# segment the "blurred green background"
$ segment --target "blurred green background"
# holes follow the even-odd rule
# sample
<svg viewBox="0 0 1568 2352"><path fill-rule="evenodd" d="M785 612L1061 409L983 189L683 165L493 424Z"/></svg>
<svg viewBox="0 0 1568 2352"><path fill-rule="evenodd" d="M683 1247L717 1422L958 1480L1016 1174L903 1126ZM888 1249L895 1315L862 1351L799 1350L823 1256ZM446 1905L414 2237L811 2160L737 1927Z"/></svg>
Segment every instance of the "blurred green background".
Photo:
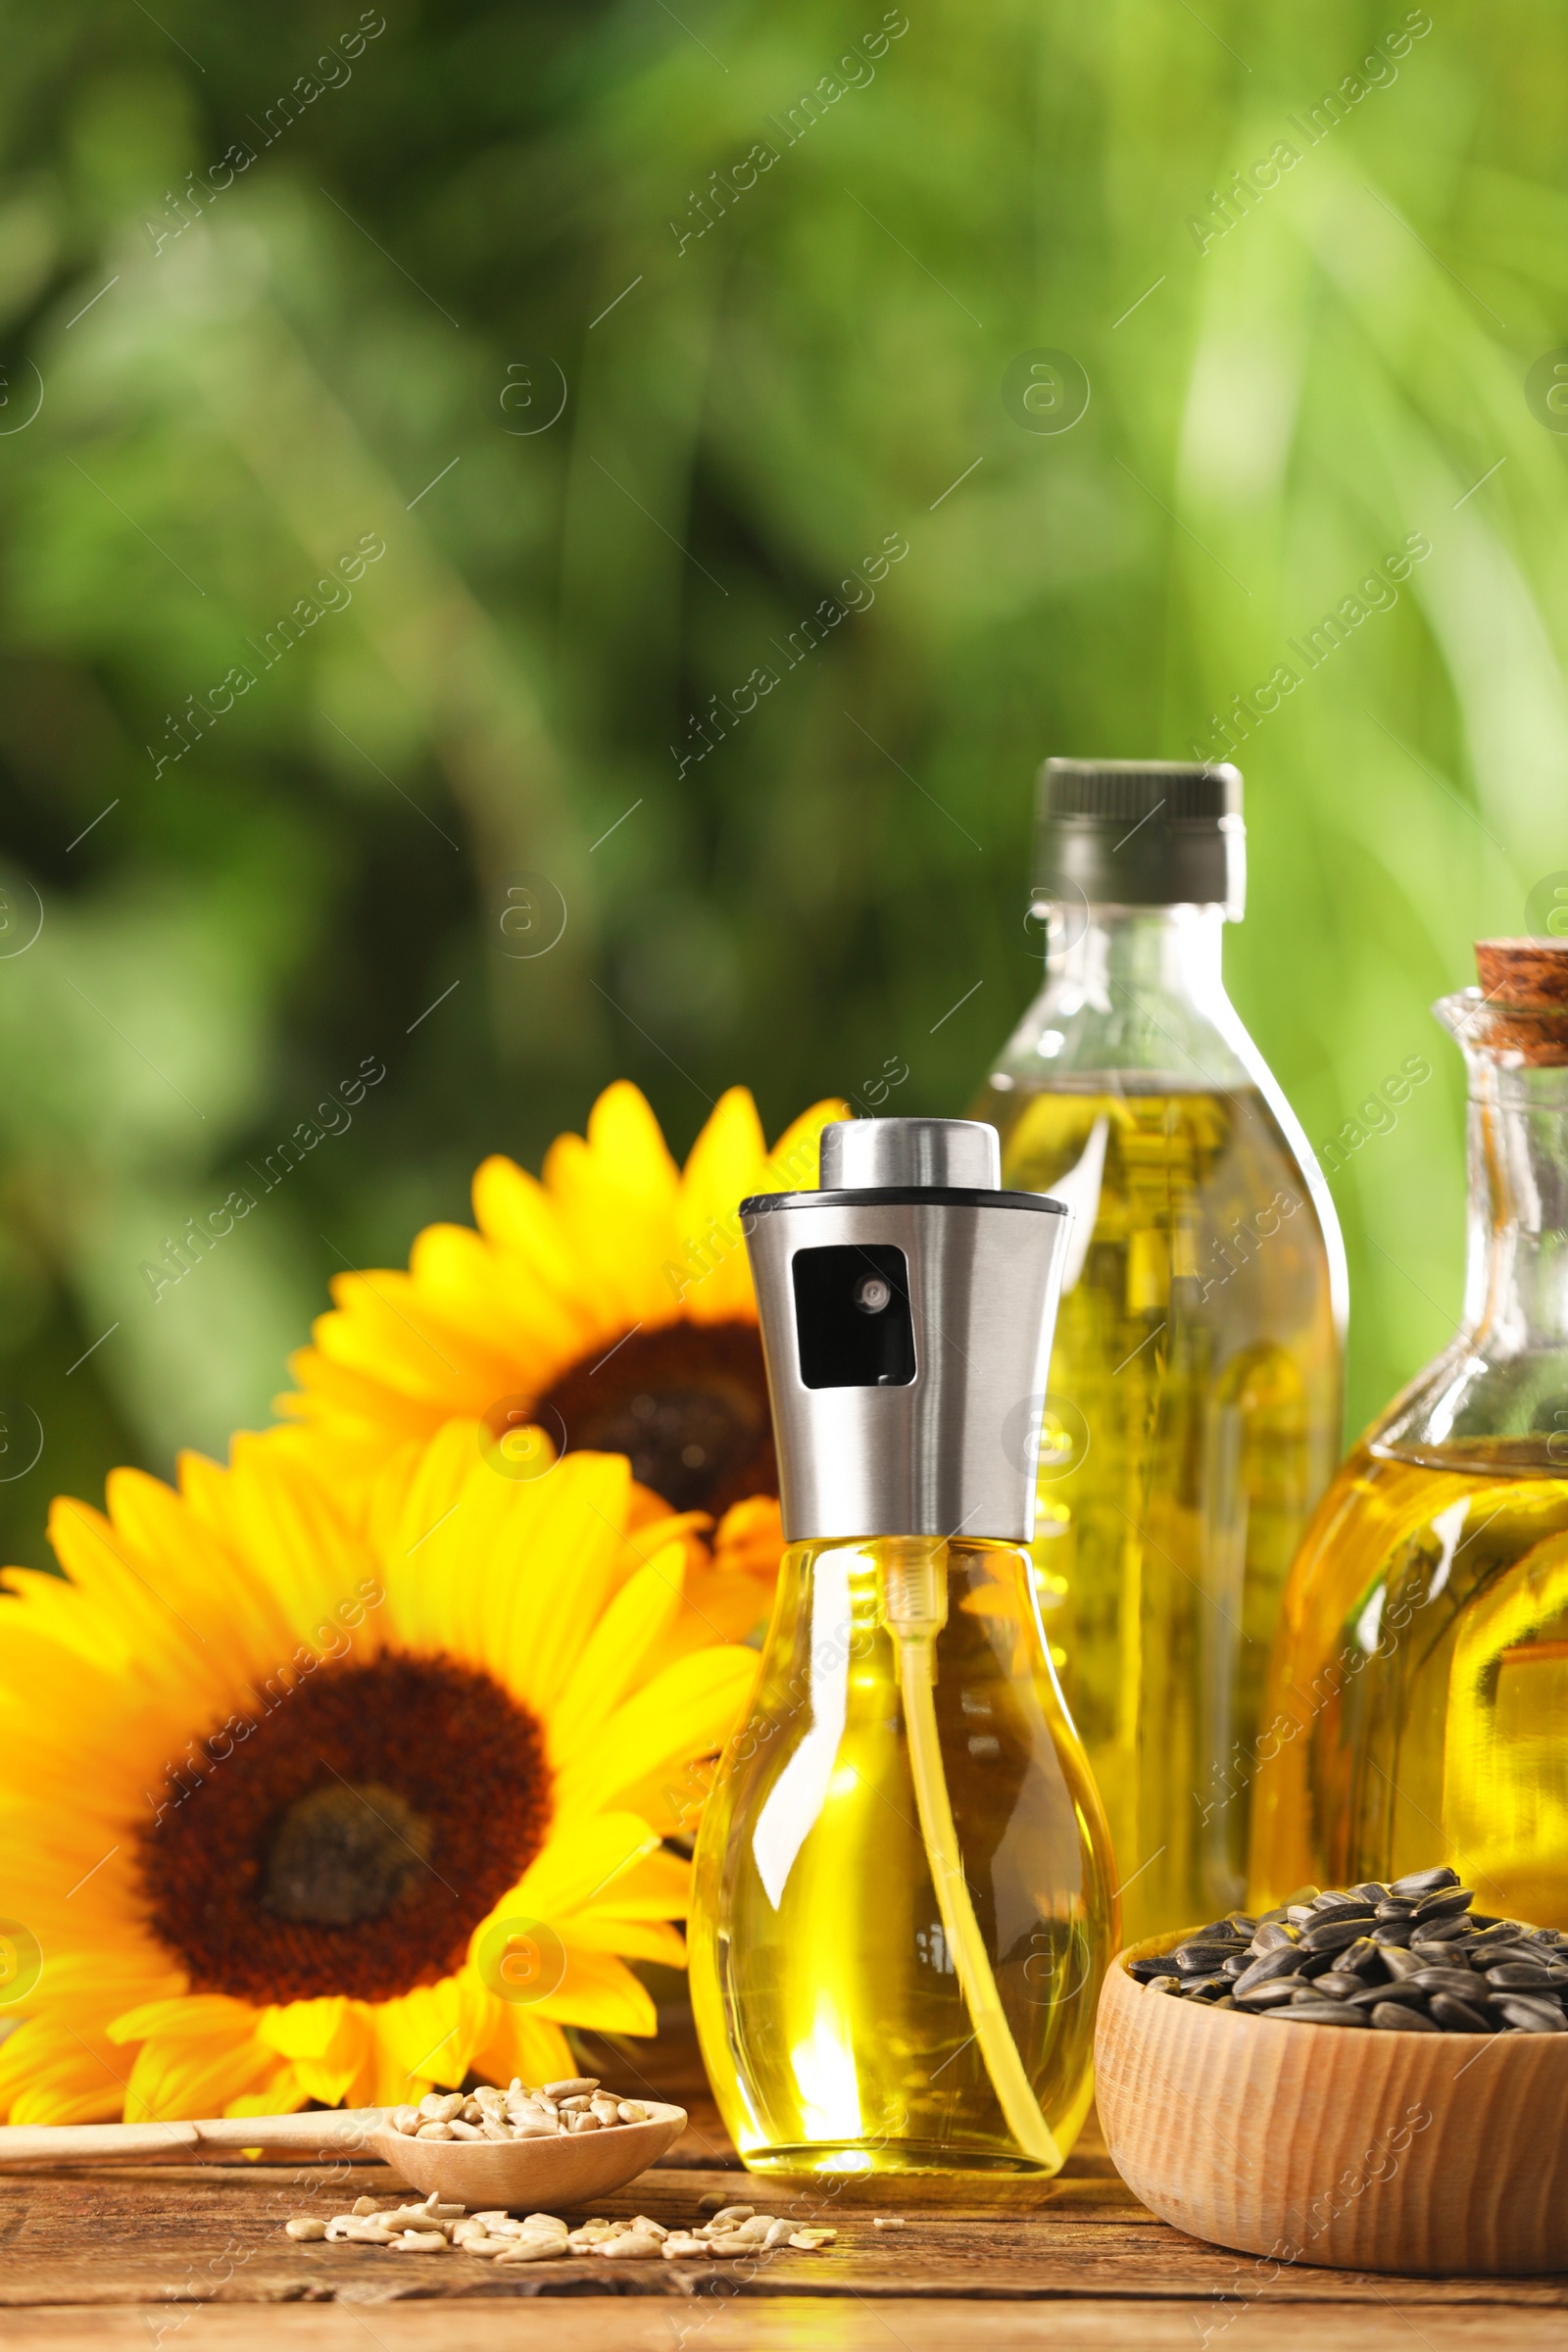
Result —
<svg viewBox="0 0 1568 2352"><path fill-rule="evenodd" d="M472 1164L498 1147L529 1163L615 1073L640 1082L683 1152L724 1084L751 1083L773 1132L808 1099L909 1065L891 1109L959 1110L1040 979L1027 897L1032 771L1046 752L1187 758L1219 747L1210 722L1412 532L1432 554L1244 744L1252 877L1248 923L1227 944L1233 994L1316 1143L1417 1053L1435 1076L1334 1178L1354 1277L1350 1416L1358 1424L1446 1336L1458 1307L1463 1178L1460 1070L1425 1007L1568 861L1563 669L1568 448L1532 368L1568 339L1564 22L1547 0L1253 4L762 0L239 7L8 6L0 218L0 1368L13 1468L0 1490L5 1556L41 1561L46 1498L261 1420L338 1266L400 1262L422 1220L465 1215ZM155 1301L141 1269L368 1059L387 1075L219 1250ZM1093 391L1072 430L1033 430L1003 379L1041 347L1069 354ZM890 540L908 550L870 589L852 584ZM745 681L765 663L780 682L747 710Z"/></svg>

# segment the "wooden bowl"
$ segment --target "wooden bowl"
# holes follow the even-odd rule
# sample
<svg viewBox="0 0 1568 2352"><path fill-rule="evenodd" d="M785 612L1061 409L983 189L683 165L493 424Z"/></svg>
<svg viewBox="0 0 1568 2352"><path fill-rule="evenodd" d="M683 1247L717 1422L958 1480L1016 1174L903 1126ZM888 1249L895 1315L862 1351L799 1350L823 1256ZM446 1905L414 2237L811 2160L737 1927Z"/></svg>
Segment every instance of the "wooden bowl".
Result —
<svg viewBox="0 0 1568 2352"><path fill-rule="evenodd" d="M627 2183L660 2159L688 2122L686 2111L674 2105L647 2101L649 2120L587 2133L503 2142L419 2140L384 2125L369 2132L365 2143L415 2190L465 2204L469 2211L520 2207L560 2214L582 2207Z"/></svg>
<svg viewBox="0 0 1568 2352"><path fill-rule="evenodd" d="M1109 2153L1128 2186L1160 2218L1197 2236L1280 2262L1424 2275L1516 2275L1568 2270L1568 2034L1448 2035L1286 2024L1149 1991L1127 1974L1127 1961L1171 1948L1185 1937L1168 1936L1131 1947L1110 1963L1098 2007L1096 2095Z"/></svg>

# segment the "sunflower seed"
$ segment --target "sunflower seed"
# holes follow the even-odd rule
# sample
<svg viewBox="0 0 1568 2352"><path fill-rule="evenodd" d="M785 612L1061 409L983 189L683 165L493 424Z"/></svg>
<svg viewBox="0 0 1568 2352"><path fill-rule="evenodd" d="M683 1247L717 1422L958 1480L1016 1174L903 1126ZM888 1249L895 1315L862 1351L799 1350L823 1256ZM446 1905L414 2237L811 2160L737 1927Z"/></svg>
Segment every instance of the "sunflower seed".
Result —
<svg viewBox="0 0 1568 2352"><path fill-rule="evenodd" d="M1415 1900L1426 1894L1442 1889L1457 1886L1459 1883L1456 1872L1446 1865L1404 1875L1390 1885L1389 1893L1396 1898Z"/></svg>
<svg viewBox="0 0 1568 2352"><path fill-rule="evenodd" d="M411 2230L389 2240L389 2250L412 2253L445 2253L452 2250L445 2234L437 2230L424 2232Z"/></svg>
<svg viewBox="0 0 1568 2352"><path fill-rule="evenodd" d="M1354 1915L1337 1916L1307 1927L1302 1934L1302 1948L1312 1953L1342 1951L1360 1938L1373 1924L1371 1912L1358 1912Z"/></svg>
<svg viewBox="0 0 1568 2352"><path fill-rule="evenodd" d="M1278 1978L1259 1984L1249 1992L1238 1991L1233 1998L1233 2007L1244 2012L1260 2011L1285 2005L1295 2001L1298 1991L1298 1981L1291 1978Z"/></svg>
<svg viewBox="0 0 1568 2352"><path fill-rule="evenodd" d="M648 2111L645 2105L633 2100L621 2100L616 2104L619 2121L627 2124L642 2123L648 2121Z"/></svg>
<svg viewBox="0 0 1568 2352"><path fill-rule="evenodd" d="M545 2095L558 2101L571 2097L589 2096L601 2087L600 2079L577 2077L544 2083L540 2086Z"/></svg>
<svg viewBox="0 0 1568 2352"><path fill-rule="evenodd" d="M313 2241L324 2239L327 2233L326 2224L318 2217L301 2217L285 2223L285 2234L295 2241Z"/></svg>
<svg viewBox="0 0 1568 2352"><path fill-rule="evenodd" d="M1437 1991L1430 1996L1429 2009L1433 2018L1447 2030L1469 2033L1488 2033L1495 2030L1494 2022L1464 1999L1446 1991Z"/></svg>
<svg viewBox="0 0 1568 2352"><path fill-rule="evenodd" d="M1347 1999L1363 1989L1360 1979L1352 1974L1331 1970L1312 1982L1311 1992L1316 1996L1340 2000Z"/></svg>
<svg viewBox="0 0 1568 2352"><path fill-rule="evenodd" d="M808 2228L794 2231L788 2242L794 2247L812 2251L836 2241L837 2231L832 2229Z"/></svg>
<svg viewBox="0 0 1568 2352"><path fill-rule="evenodd" d="M1529 2032L1568 2032L1568 2018L1553 2001L1518 1993L1497 2002L1501 2014L1511 2026Z"/></svg>
<svg viewBox="0 0 1568 2352"><path fill-rule="evenodd" d="M735 2227L754 2218L756 2209L750 2205L721 2205L712 2214L710 2227L716 2230L727 2227Z"/></svg>
<svg viewBox="0 0 1568 2352"><path fill-rule="evenodd" d="M1366 2021L1363 2012L1345 2003L1332 2000L1319 2001L1307 1999L1262 2014L1295 2022L1307 2022L1312 2024L1362 2027Z"/></svg>
<svg viewBox="0 0 1568 2352"><path fill-rule="evenodd" d="M1318 1895L1312 1907L1317 1917L1369 1913L1380 1896L1381 1890L1369 1898L1354 1890L1343 1892L1331 1890Z"/></svg>
<svg viewBox="0 0 1568 2352"><path fill-rule="evenodd" d="M1409 1975L1406 1981L1422 1991L1431 1994L1446 1994L1463 1999L1481 1989L1478 1980L1467 1972L1451 1969L1428 1969L1422 1968Z"/></svg>
<svg viewBox="0 0 1568 2352"><path fill-rule="evenodd" d="M425 2094L418 2103L418 2112L428 2121L449 2122L455 2117L461 2115L465 2104L465 2095L460 2092L445 2094L431 2092Z"/></svg>
<svg viewBox="0 0 1568 2352"><path fill-rule="evenodd" d="M1191 1941L1177 1947L1172 1955L1184 1975L1206 1976L1216 1971L1223 1960L1244 1947L1239 1942L1229 1941L1223 1943Z"/></svg>
<svg viewBox="0 0 1568 2352"><path fill-rule="evenodd" d="M1554 1981L1544 1965L1531 1961L1511 1961L1489 1967L1485 1970L1486 1982L1496 1988L1530 1988L1547 1984Z"/></svg>
<svg viewBox="0 0 1568 2352"><path fill-rule="evenodd" d="M1264 1984L1297 1975L1302 1964L1302 1954L1294 1945L1271 1948L1255 1959L1234 1983L1237 1998Z"/></svg>
<svg viewBox="0 0 1568 2352"><path fill-rule="evenodd" d="M1442 2031L1420 2009L1400 2002L1386 2001L1373 2006L1370 2011L1370 2022L1374 2028L1386 2031L1411 2031L1428 2033Z"/></svg>
<svg viewBox="0 0 1568 2352"><path fill-rule="evenodd" d="M709 2250L709 2242L707 2238L691 2232L670 2231L662 2242L662 2253L665 2259L672 2259L697 2256L707 2257Z"/></svg>
<svg viewBox="0 0 1568 2352"><path fill-rule="evenodd" d="M1419 1923L1437 1919L1443 1919L1468 1911L1474 1899L1474 1891L1456 1885L1434 1890L1418 1899L1414 1907L1413 1917Z"/></svg>

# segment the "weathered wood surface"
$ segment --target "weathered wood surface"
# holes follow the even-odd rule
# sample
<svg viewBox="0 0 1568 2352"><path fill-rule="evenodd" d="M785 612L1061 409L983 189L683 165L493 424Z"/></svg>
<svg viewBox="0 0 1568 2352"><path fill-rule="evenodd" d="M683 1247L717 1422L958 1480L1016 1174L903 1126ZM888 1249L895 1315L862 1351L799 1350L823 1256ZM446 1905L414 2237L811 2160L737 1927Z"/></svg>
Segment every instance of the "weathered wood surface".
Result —
<svg viewBox="0 0 1568 2352"><path fill-rule="evenodd" d="M531 2304L526 2315L494 2304L442 2301L380 2307L369 2318L344 2304L288 2307L266 2315L229 2304L166 2312L67 2308L6 2315L4 2342L19 2352L1179 2352L1205 2342L1190 2302L984 2303L896 2298L870 2307L846 2299L779 2297L757 2303L674 2307L638 2298L604 2297ZM1560 2314L1494 2305L1422 2308L1416 2329L1396 2305L1279 2306L1249 2313L1230 2333L1208 2337L1217 2352L1560 2352L1564 2334Z"/></svg>
<svg viewBox="0 0 1568 2352"><path fill-rule="evenodd" d="M742 2174L701 2079L667 2047L647 2089L688 2106L693 2126L666 2162L601 2205L610 2215L647 2212L668 2225L691 2221L708 2190L839 2230L838 2243L813 2256L785 2248L750 2261L621 2265L581 2259L506 2271L465 2256L395 2256L370 2247L288 2241L281 2226L293 2214L342 2211L361 2193L391 2193L394 2177L377 2165L152 2165L0 2176L0 2345L12 2352L1058 2352L1213 2347L1215 2352L1405 2352L1422 2341L1436 2352L1568 2346L1568 2278L1511 2280L1410 2279L1256 2263L1188 2237L1154 2220L1116 2177L1093 2124L1058 2180L771 2182ZM619 2051L604 2059L606 2079L630 2082L636 2067ZM875 2214L904 2215L905 2230L876 2230Z"/></svg>
<svg viewBox="0 0 1568 2352"><path fill-rule="evenodd" d="M1297 2266L1259 2265L1187 2237L1152 2220L1118 2182L1080 2178L976 2200L876 2186L745 2182L744 2194L764 2208L837 2227L838 2243L811 2256L786 2248L751 2259L612 2266L590 2257L505 2272L462 2255L416 2257L347 2244L294 2244L281 2233L289 2215L343 2210L355 2194L390 2190L392 2177L377 2166L356 2166L348 2182L334 2167L155 2167L0 2180L0 2335L10 2340L17 2310L44 2306L273 2304L338 2300L365 2310L416 2301L546 2302L631 2298L693 2309L741 2301L906 2298L1183 2300L1200 2330L1290 2304L1536 2309L1554 2312L1558 2342L1568 2342L1568 2279L1404 2279ZM661 2168L602 2204L610 2215L646 2211L668 2226L696 2218L697 2200L708 2188L742 2194L736 2172ZM875 2212L905 2214L905 2230L877 2230Z"/></svg>

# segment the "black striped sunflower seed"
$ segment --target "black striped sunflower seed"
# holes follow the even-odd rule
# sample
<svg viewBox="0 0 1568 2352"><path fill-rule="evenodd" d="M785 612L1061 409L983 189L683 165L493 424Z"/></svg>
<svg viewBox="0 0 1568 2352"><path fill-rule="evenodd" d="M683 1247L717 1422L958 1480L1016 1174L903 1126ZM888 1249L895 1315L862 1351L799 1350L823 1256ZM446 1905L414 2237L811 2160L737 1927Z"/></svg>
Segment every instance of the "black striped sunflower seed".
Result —
<svg viewBox="0 0 1568 2352"><path fill-rule="evenodd" d="M1338 1917L1307 1927L1302 1934L1302 1946L1311 1953L1342 1951L1358 1939L1372 1924L1370 1913L1358 1913L1353 1917Z"/></svg>
<svg viewBox="0 0 1568 2352"><path fill-rule="evenodd" d="M1555 2003L1522 1994L1500 2000L1497 2004L1503 2017L1516 2029L1531 2032L1568 2032L1568 2018Z"/></svg>
<svg viewBox="0 0 1568 2352"><path fill-rule="evenodd" d="M1467 1911L1474 1898L1473 1890L1454 1886L1432 1891L1419 1899L1414 1908L1414 1918L1418 1923L1445 1918Z"/></svg>
<svg viewBox="0 0 1568 2352"><path fill-rule="evenodd" d="M1446 1865L1405 1875L1390 1884L1389 1891L1392 1896L1415 1900L1426 1894L1442 1889L1456 1887L1459 1884L1457 1873Z"/></svg>
<svg viewBox="0 0 1568 2352"><path fill-rule="evenodd" d="M1399 2002L1386 2001L1373 2007L1370 2012L1370 2022L1374 2028L1385 2031L1415 2032L1438 2032L1442 2030L1420 2010Z"/></svg>
<svg viewBox="0 0 1568 2352"><path fill-rule="evenodd" d="M1488 2033L1495 2030L1495 2022L1464 1999L1441 1990L1431 1993L1429 2004L1431 2016L1447 2030L1468 2033Z"/></svg>
<svg viewBox="0 0 1568 2352"><path fill-rule="evenodd" d="M1269 1982L1295 1978L1301 1968L1303 1955L1296 1948L1287 1946L1268 1951L1252 1962L1237 1981L1235 1989L1239 1995Z"/></svg>

